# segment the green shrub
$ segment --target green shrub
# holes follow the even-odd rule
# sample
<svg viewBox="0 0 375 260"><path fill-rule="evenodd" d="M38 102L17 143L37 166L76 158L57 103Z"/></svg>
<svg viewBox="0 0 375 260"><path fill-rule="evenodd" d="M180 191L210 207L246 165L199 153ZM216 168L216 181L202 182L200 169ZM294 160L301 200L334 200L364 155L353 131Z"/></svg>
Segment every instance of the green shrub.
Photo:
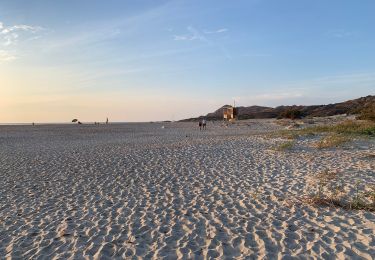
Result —
<svg viewBox="0 0 375 260"><path fill-rule="evenodd" d="M278 117L278 119L286 118L294 120L295 119L300 119L304 116L303 112L297 109L289 109L287 110L282 112Z"/></svg>

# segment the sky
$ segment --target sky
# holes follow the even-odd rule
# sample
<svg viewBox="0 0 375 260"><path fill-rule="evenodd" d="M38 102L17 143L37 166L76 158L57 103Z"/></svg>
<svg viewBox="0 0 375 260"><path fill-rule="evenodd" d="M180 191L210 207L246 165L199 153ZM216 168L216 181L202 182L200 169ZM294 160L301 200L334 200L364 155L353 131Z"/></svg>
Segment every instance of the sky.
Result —
<svg viewBox="0 0 375 260"><path fill-rule="evenodd" d="M108 117L110 121L127 122L169 120L177 120L207 114L226 104L232 104L234 100L238 106L262 105L266 106L327 104L375 94L375 1L371 0L198 0L105 0L67 0L61 1L39 0L0 0L0 123L55 122L68 122L75 117L84 122L103 121Z"/></svg>

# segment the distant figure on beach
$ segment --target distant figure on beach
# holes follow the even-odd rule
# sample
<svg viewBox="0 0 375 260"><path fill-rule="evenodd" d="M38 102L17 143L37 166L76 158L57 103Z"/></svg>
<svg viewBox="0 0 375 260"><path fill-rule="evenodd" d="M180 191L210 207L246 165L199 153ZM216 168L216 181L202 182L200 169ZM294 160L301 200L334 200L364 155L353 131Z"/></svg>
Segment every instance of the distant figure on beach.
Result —
<svg viewBox="0 0 375 260"><path fill-rule="evenodd" d="M107 125L109 121L107 116L106 123Z"/></svg>
<svg viewBox="0 0 375 260"><path fill-rule="evenodd" d="M206 120L204 119L203 118L202 123L203 130L206 130Z"/></svg>
<svg viewBox="0 0 375 260"><path fill-rule="evenodd" d="M202 129L202 122L203 121L199 120L199 126L200 132Z"/></svg>

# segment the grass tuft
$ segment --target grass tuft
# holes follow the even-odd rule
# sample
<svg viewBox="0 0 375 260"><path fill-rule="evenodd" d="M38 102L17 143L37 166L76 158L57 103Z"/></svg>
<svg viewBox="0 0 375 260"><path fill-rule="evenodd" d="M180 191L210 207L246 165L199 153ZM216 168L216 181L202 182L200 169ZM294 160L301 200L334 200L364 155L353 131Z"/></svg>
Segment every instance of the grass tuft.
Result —
<svg viewBox="0 0 375 260"><path fill-rule="evenodd" d="M326 136L316 143L316 147L320 149L335 147L338 147L352 140L351 139L351 138L347 136L343 135L333 134L329 134L331 135Z"/></svg>
<svg viewBox="0 0 375 260"><path fill-rule="evenodd" d="M370 191L360 190L360 183L358 180L355 184L355 189L354 196L350 197L348 193L345 192L343 184L339 177L339 173L326 170L316 175L316 177L314 180L314 190L311 191L308 197L304 198L304 202L313 205L320 206L337 207L342 208L348 210L358 210L375 211L375 186L371 187Z"/></svg>
<svg viewBox="0 0 375 260"><path fill-rule="evenodd" d="M316 136L320 136L326 134L328 135L322 138L319 142L316 143L316 147L322 149L322 148L337 147L347 142L351 141L353 137L375 137L375 122L368 121L348 120L346 121L332 125L323 125L304 128L296 130L283 130L275 132L269 133L267 136L270 138L279 138L291 140L295 140L302 136L307 136L311 137Z"/></svg>
<svg viewBox="0 0 375 260"><path fill-rule="evenodd" d="M287 141L289 142L285 142L279 145L276 150L280 151L284 151L291 150L293 148L294 144L294 142L292 141Z"/></svg>
<svg viewBox="0 0 375 260"><path fill-rule="evenodd" d="M321 133L333 133L347 135L358 135L375 136L375 122L365 121L348 120L343 122L333 125L318 126L306 128L305 129L297 130L300 135L305 135Z"/></svg>

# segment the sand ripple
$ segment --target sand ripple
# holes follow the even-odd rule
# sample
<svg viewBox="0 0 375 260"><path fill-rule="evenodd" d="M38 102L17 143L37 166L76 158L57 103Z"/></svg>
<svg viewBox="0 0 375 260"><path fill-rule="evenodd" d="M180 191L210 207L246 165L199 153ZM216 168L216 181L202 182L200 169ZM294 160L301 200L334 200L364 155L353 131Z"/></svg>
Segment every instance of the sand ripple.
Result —
<svg viewBox="0 0 375 260"><path fill-rule="evenodd" d="M272 150L274 142L255 134L277 127L265 121L260 123L253 121L249 125L227 128L209 125L209 130L202 134L190 124L171 124L162 129L160 124L143 124L96 126L75 126L1 127L0 132L0 184L2 188L0 196L0 256L23 259L28 258L76 258L91 257L105 259L138 257L143 258L199 258L264 258L268 259L300 257L305 258L356 258L371 259L375 254L375 213L328 208L318 208L293 202L306 192L306 176L328 168L355 173L347 178L359 177L373 183L375 163L370 160L360 160L356 150L343 150L318 152L303 148L297 152L285 153Z"/></svg>

